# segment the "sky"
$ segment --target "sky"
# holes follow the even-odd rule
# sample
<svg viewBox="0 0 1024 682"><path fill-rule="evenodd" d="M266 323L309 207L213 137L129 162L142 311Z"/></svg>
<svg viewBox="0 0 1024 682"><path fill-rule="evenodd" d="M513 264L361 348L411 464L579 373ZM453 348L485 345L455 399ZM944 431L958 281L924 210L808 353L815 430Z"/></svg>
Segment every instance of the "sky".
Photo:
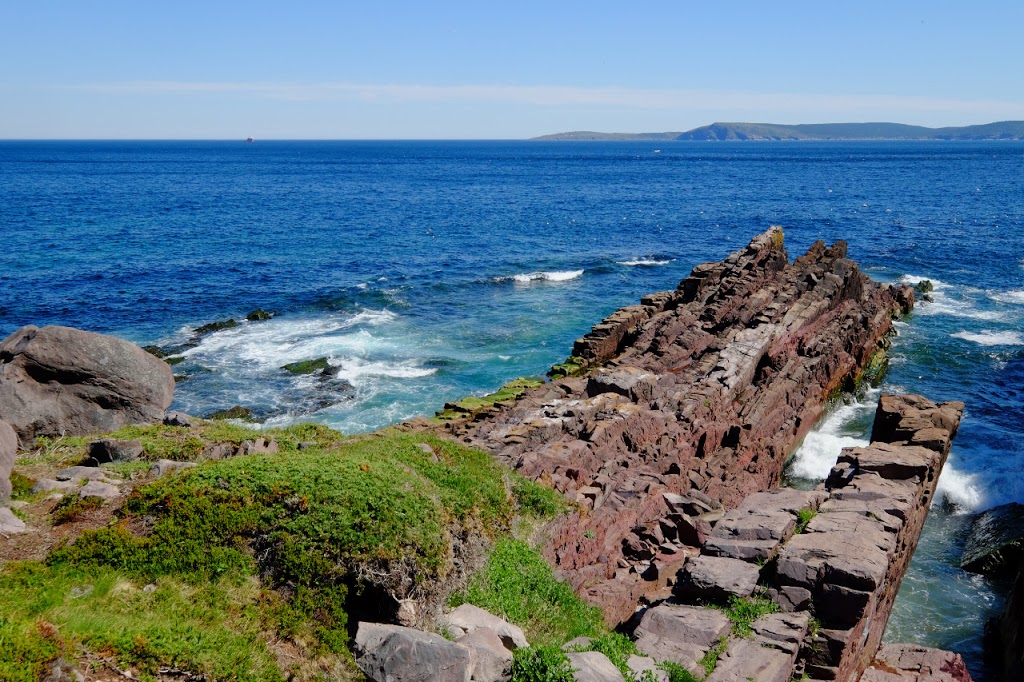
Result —
<svg viewBox="0 0 1024 682"><path fill-rule="evenodd" d="M514 139L572 130L615 132L683 131L716 121L791 123L882 121L941 126L1024 119L1024 2L779 1L775 2L531 2L395 2L384 0L353 2L147 2L0 0L0 139L238 139L251 135L259 139Z"/></svg>

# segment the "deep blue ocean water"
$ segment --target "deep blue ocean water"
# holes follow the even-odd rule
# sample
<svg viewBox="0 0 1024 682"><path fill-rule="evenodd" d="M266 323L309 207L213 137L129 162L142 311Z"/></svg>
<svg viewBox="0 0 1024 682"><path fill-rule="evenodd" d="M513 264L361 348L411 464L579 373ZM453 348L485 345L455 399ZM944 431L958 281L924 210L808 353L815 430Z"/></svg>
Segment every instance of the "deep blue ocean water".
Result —
<svg viewBox="0 0 1024 682"><path fill-rule="evenodd" d="M174 370L190 377L177 385L176 407L197 414L238 404L252 407L270 425L311 418L354 433L439 409L446 400L488 392L516 375L539 374L568 354L573 341L609 312L649 292L673 288L697 262L720 259L772 224L784 225L790 257L798 256L816 239L849 241L849 255L878 281L930 279L936 286L933 303L925 303L901 326L884 388L966 401L968 408L918 554L900 593L887 638L960 650L981 681L980 646L983 621L999 608L1006 587L956 569L968 513L1024 497L1024 145L1017 143L920 142L790 143L277 142L0 142L0 337L25 324L64 324L116 335L141 343L180 344L194 327L262 307L278 317L206 336ZM826 474L841 445L861 442L869 430L875 393L836 408L796 454L789 476L816 479ZM355 393L284 373L281 364L328 355Z"/></svg>

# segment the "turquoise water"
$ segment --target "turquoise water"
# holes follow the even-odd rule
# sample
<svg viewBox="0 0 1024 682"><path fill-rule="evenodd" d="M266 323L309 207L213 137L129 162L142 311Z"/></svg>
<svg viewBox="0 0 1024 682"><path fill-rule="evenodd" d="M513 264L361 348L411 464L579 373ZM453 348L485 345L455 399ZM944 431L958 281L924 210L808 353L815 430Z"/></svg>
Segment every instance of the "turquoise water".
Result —
<svg viewBox="0 0 1024 682"><path fill-rule="evenodd" d="M1001 603L1002 587L956 569L966 513L1024 497L1024 145L1017 143L738 143L316 142L0 142L0 335L26 324L68 324L148 343L179 344L201 323L243 315L259 306L278 317L206 336L174 370L189 377L177 385L176 408L198 414L238 404L249 406L269 425L310 418L356 433L436 410L447 400L487 392L515 376L541 373L568 354L573 340L611 311L649 292L673 288L697 262L720 259L772 224L784 225L791 257L818 239L850 241L849 254L880 281L931 279L937 290L901 327L885 388L965 401L968 407L922 545L898 599L888 637L963 650L977 674L982 621ZM809 438L790 472L818 478L842 445L865 437L872 407L870 397L839 410ZM351 391L286 374L280 365L325 355L338 366Z"/></svg>

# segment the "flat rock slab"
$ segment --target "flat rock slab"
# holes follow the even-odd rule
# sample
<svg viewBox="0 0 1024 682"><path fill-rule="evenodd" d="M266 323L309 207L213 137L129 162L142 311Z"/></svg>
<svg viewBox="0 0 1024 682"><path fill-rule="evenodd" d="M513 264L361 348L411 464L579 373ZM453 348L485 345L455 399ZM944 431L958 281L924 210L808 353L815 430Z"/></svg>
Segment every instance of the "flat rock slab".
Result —
<svg viewBox="0 0 1024 682"><path fill-rule="evenodd" d="M818 490L804 491L793 488L778 488L773 490L751 494L745 498L736 509L740 511L753 512L785 512L795 516L800 511L807 508L818 509L828 495L825 491Z"/></svg>
<svg viewBox="0 0 1024 682"><path fill-rule="evenodd" d="M789 682L792 676L793 661L790 655L778 649L766 647L753 640L743 639L731 639L725 652L719 659L716 668L705 682Z"/></svg>
<svg viewBox="0 0 1024 682"><path fill-rule="evenodd" d="M695 606L663 603L647 610L634 633L638 650L656 660L671 661L688 668L695 666L708 650L731 631L732 625L727 616L719 610Z"/></svg>
<svg viewBox="0 0 1024 682"><path fill-rule="evenodd" d="M737 559L732 558L702 555L689 560L679 571L675 593L681 598L688 600L726 601L730 597L747 597L753 594L761 571L756 565Z"/></svg>
<svg viewBox="0 0 1024 682"><path fill-rule="evenodd" d="M37 480L32 489L32 493L49 492L57 491L62 493L77 489L79 487L77 483L70 481L60 481L52 479L41 478Z"/></svg>
<svg viewBox="0 0 1024 682"><path fill-rule="evenodd" d="M599 652L585 652L581 653L569 653L567 656L574 670L573 677L576 682L626 682L622 674L604 654Z"/></svg>
<svg viewBox="0 0 1024 682"><path fill-rule="evenodd" d="M861 676L860 682L973 682L961 655L955 653L911 644L884 644L879 650L872 663Z"/></svg>
<svg viewBox="0 0 1024 682"><path fill-rule="evenodd" d="M77 466L73 466L57 471L54 477L59 481L79 482L83 480L96 480L107 481L111 479L106 470L97 467Z"/></svg>
<svg viewBox="0 0 1024 682"><path fill-rule="evenodd" d="M116 486L99 481L90 481L79 489L79 498L96 497L106 500L114 499L120 495L120 491Z"/></svg>
<svg viewBox="0 0 1024 682"><path fill-rule="evenodd" d="M670 682L669 674L664 670L658 667L657 662L652 658L643 656L631 655L627 660L627 666L637 679L643 682Z"/></svg>
<svg viewBox="0 0 1024 682"><path fill-rule="evenodd" d="M356 662L361 671L373 682L470 682L473 669L472 652L468 647L450 641L439 635L397 625L360 622L355 638Z"/></svg>
<svg viewBox="0 0 1024 682"><path fill-rule="evenodd" d="M782 650L791 656L791 660L795 660L808 629L811 615L807 612L798 613L780 613L770 614L760 617L751 624L753 639L763 646Z"/></svg>

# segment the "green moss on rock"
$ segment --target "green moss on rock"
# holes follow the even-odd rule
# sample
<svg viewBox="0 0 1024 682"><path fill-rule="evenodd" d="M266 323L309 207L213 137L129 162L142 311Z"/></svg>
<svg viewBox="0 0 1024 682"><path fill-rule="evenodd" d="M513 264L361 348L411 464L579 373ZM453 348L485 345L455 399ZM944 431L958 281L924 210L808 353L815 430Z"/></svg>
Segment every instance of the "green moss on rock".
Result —
<svg viewBox="0 0 1024 682"><path fill-rule="evenodd" d="M586 371L587 365L586 361L582 358L575 356L571 356L562 363L552 366L547 373L547 376L554 380L562 378L580 376Z"/></svg>
<svg viewBox="0 0 1024 682"><path fill-rule="evenodd" d="M470 396L453 403L446 403L443 410L436 415L436 419L447 420L467 417L471 418L500 404L507 404L512 402L528 389L543 385L544 380L536 377L520 377L505 384L495 392L481 397Z"/></svg>
<svg viewBox="0 0 1024 682"><path fill-rule="evenodd" d="M293 374L300 375L306 375L325 371L329 369L330 365L327 357L321 357L315 359L302 361L286 364L281 368Z"/></svg>
<svg viewBox="0 0 1024 682"><path fill-rule="evenodd" d="M232 318L225 320L212 322L193 329L193 333L199 336L207 335L219 331L233 328L238 326L237 321Z"/></svg>

